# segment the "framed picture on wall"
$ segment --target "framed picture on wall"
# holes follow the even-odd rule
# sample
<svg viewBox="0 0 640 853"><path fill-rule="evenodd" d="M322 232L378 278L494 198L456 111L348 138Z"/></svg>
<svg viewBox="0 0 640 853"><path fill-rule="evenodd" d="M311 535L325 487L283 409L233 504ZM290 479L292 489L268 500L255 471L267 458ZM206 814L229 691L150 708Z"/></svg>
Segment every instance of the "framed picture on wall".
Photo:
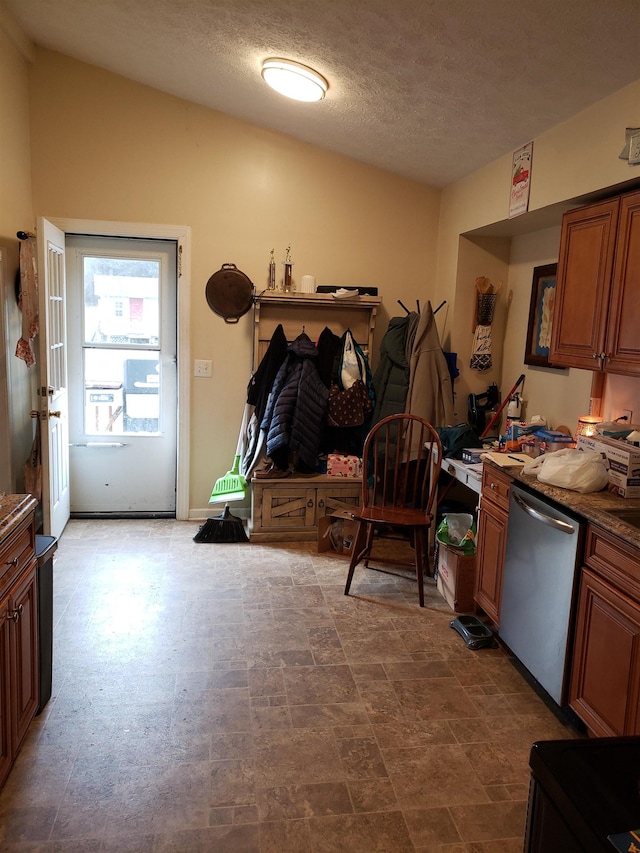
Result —
<svg viewBox="0 0 640 853"><path fill-rule="evenodd" d="M549 363L549 358L555 298L557 263L534 267L524 360L525 364L543 367L557 367Z"/></svg>

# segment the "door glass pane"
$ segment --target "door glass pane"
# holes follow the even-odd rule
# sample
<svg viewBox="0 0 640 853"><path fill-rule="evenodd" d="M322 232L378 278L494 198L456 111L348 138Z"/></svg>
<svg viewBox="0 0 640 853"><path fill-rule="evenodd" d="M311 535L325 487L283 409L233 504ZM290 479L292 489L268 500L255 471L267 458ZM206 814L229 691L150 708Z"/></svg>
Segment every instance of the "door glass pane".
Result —
<svg viewBox="0 0 640 853"><path fill-rule="evenodd" d="M160 263L155 260L146 260L84 256L84 344L156 347L159 343L159 301Z"/></svg>
<svg viewBox="0 0 640 853"><path fill-rule="evenodd" d="M159 433L160 391L161 385L159 353L160 344L159 319L160 261L91 256L83 256L84 293L83 312L84 430L87 435L123 435L135 433L155 434Z"/></svg>
<svg viewBox="0 0 640 853"><path fill-rule="evenodd" d="M84 430L87 435L124 435L134 433L159 433L159 422L160 364L157 351L85 348L84 355L85 398L84 409Z"/></svg>

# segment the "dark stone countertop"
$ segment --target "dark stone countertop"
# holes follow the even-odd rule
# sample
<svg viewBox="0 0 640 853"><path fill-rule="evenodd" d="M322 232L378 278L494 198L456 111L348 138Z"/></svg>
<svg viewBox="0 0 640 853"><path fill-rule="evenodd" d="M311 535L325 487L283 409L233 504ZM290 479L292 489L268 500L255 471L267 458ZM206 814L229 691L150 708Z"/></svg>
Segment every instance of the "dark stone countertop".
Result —
<svg viewBox="0 0 640 853"><path fill-rule="evenodd" d="M507 469L512 474L514 480L547 497L574 513L612 533L631 546L640 549L640 529L609 514L610 510L632 509L640 511L640 498L626 499L606 490L586 494L541 483L536 477L523 474L522 471Z"/></svg>
<svg viewBox="0 0 640 853"><path fill-rule="evenodd" d="M8 494L0 497L0 544L18 527L20 523L34 511L38 503L32 495L20 494Z"/></svg>

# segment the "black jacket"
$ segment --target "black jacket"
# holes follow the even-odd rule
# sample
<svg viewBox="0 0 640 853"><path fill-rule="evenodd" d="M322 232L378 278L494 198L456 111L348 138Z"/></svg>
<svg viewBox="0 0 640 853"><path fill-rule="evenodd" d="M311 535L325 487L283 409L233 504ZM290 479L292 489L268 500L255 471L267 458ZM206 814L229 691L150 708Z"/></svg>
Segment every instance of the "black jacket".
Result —
<svg viewBox="0 0 640 853"><path fill-rule="evenodd" d="M321 434L328 398L328 390L319 376L316 364L318 353L316 347L306 334L302 333L291 345L274 381L261 426L267 436L266 451L268 456L285 447L298 454L300 461L312 468L316 467Z"/></svg>

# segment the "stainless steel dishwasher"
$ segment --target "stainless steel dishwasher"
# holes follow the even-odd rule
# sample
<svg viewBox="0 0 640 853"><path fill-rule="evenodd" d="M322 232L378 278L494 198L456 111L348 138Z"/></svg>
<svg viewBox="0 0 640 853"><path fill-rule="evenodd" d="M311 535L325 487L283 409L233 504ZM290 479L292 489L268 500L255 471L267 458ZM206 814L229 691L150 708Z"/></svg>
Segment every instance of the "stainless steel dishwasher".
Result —
<svg viewBox="0 0 640 853"><path fill-rule="evenodd" d="M583 527L579 521L539 495L535 495L513 482L510 492L510 501L500 614L499 636L507 646L558 705L566 704L568 657L570 650L568 645L578 565L582 549Z"/></svg>

